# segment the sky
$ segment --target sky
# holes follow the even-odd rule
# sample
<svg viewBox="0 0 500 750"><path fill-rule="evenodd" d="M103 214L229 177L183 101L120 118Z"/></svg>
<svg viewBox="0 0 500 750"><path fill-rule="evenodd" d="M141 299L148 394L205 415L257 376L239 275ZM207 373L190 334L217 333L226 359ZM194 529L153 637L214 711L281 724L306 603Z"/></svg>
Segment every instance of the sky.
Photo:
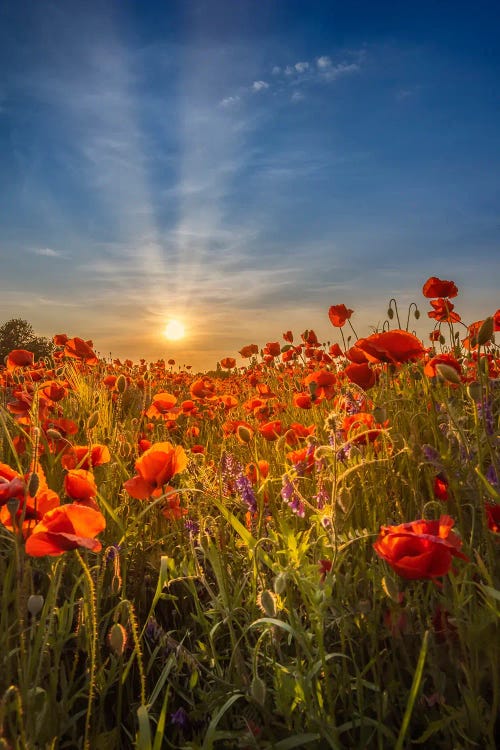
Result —
<svg viewBox="0 0 500 750"><path fill-rule="evenodd" d="M244 344L279 340L283 331L314 329L321 340L340 341L328 318L328 306L342 303L354 310L351 321L359 337L383 325L389 299L397 298L404 324L409 303L416 301L422 313L415 330L423 337L433 328L421 287L429 276L454 280L460 289L454 305L467 324L500 308L500 6L493 2L257 0L2 0L0 14L0 323L17 316L29 320L38 335L61 333L92 340L100 356L139 359L173 358L196 369L211 369L222 356L235 356ZM179 319L187 326L185 339L169 343L161 333L169 319Z"/></svg>

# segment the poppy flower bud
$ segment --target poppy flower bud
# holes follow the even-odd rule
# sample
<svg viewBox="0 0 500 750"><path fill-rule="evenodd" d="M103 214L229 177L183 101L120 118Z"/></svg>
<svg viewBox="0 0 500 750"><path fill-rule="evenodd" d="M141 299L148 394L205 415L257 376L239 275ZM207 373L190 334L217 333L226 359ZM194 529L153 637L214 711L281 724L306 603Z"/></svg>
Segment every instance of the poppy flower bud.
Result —
<svg viewBox="0 0 500 750"><path fill-rule="evenodd" d="M116 656L122 656L125 650L127 643L127 633L125 628L120 623L114 623L108 634L108 643L110 648Z"/></svg>
<svg viewBox="0 0 500 750"><path fill-rule="evenodd" d="M122 374L117 378L116 383L116 388L118 392L118 393L123 394L126 389L127 384L125 376Z"/></svg>
<svg viewBox="0 0 500 750"><path fill-rule="evenodd" d="M266 687L264 682L257 674L253 679L250 688L250 692L253 699L258 703L263 706L265 705L266 693Z"/></svg>
<svg viewBox="0 0 500 750"><path fill-rule="evenodd" d="M387 315L390 320L392 320L394 317L394 312L392 308L393 307L389 307L387 311Z"/></svg>
<svg viewBox="0 0 500 750"><path fill-rule="evenodd" d="M442 363L438 363L435 367L437 373L441 379L447 382L455 384L460 384L461 382L460 377L456 370L452 367Z"/></svg>
<svg viewBox="0 0 500 750"><path fill-rule="evenodd" d="M33 472L31 476L28 485L28 493L30 497L35 497L40 485L40 481L37 473Z"/></svg>
<svg viewBox="0 0 500 750"><path fill-rule="evenodd" d="M287 580L287 573L280 573L275 577L273 584L274 592L279 595L281 595L285 592Z"/></svg>
<svg viewBox="0 0 500 750"><path fill-rule="evenodd" d="M98 423L99 419L99 412L95 411L89 417L87 421L87 429L90 430L94 428Z"/></svg>
<svg viewBox="0 0 500 750"><path fill-rule="evenodd" d="M27 607L30 614L34 617L39 614L43 607L44 601L44 596L34 594L29 596L27 603Z"/></svg>
<svg viewBox="0 0 500 750"><path fill-rule="evenodd" d="M482 387L478 381L472 381L467 387L467 392L469 396L473 401L478 402L482 399Z"/></svg>
<svg viewBox="0 0 500 750"><path fill-rule="evenodd" d="M418 320L420 317L420 312L418 308L416 308L414 314L415 319Z"/></svg>
<svg viewBox="0 0 500 750"><path fill-rule="evenodd" d="M492 337L494 329L494 319L490 316L484 320L477 334L477 343L480 345L484 345L490 341Z"/></svg>
<svg viewBox="0 0 500 750"><path fill-rule="evenodd" d="M51 428L49 428L46 432L47 437L53 440L63 440L63 436L62 435L58 430Z"/></svg>
<svg viewBox="0 0 500 750"><path fill-rule="evenodd" d="M268 590L264 590L258 597L258 605L265 615L269 617L275 617L277 613L276 595Z"/></svg>
<svg viewBox="0 0 500 750"><path fill-rule="evenodd" d="M243 443L250 443L252 437L251 433L248 428L243 425L238 425L237 430L237 436L239 440Z"/></svg>
<svg viewBox="0 0 500 750"><path fill-rule="evenodd" d="M13 497L7 500L6 506L11 516L13 523L15 522L16 516L20 506L20 502L17 497Z"/></svg>
<svg viewBox="0 0 500 750"><path fill-rule="evenodd" d="M385 408L378 406L374 408L372 413L374 418L377 423L381 423L385 421L387 417Z"/></svg>

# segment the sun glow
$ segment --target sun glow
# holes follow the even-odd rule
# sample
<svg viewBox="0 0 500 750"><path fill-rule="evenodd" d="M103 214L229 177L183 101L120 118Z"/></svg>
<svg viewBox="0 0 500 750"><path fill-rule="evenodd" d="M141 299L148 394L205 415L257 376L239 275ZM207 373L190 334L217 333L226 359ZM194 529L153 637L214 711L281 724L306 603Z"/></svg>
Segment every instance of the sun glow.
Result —
<svg viewBox="0 0 500 750"><path fill-rule="evenodd" d="M185 328L184 324L180 321L176 319L171 319L167 324L163 332L165 337L169 340L174 341L184 338L185 334Z"/></svg>

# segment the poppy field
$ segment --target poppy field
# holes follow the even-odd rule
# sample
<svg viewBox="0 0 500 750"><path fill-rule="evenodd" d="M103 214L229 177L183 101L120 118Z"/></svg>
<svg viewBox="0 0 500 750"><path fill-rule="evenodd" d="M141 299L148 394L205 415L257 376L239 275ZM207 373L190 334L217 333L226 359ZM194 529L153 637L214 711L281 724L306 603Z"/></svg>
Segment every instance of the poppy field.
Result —
<svg viewBox="0 0 500 750"><path fill-rule="evenodd" d="M36 361L28 350L12 350L0 370L0 749L66 749L263 748L275 749L496 748L500 743L500 431L500 352L494 337L500 329L500 311L485 311L484 320L463 322L454 305L459 292L454 282L431 277L423 285L418 302L403 312L392 299L383 327L362 336L355 330L355 311L339 303L324 312L330 319L332 341L319 342L314 330L281 333L265 344L250 343L224 357L213 372L195 373L171 360L133 362L98 358L91 341L56 333L53 355ZM426 341L411 332L419 318L429 319Z"/></svg>

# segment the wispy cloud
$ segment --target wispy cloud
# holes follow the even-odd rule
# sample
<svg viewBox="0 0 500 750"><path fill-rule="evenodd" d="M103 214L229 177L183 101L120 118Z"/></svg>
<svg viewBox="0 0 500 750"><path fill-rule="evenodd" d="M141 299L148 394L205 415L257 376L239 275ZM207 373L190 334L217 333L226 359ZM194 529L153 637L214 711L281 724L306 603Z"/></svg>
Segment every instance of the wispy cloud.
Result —
<svg viewBox="0 0 500 750"><path fill-rule="evenodd" d="M269 88L269 84L265 81L261 80L257 80L259 81L254 81L251 87L253 92L259 92L265 90Z"/></svg>
<svg viewBox="0 0 500 750"><path fill-rule="evenodd" d="M32 253L39 256L43 257L52 258L60 258L64 257L63 253L57 250L47 247L36 248L32 249Z"/></svg>

